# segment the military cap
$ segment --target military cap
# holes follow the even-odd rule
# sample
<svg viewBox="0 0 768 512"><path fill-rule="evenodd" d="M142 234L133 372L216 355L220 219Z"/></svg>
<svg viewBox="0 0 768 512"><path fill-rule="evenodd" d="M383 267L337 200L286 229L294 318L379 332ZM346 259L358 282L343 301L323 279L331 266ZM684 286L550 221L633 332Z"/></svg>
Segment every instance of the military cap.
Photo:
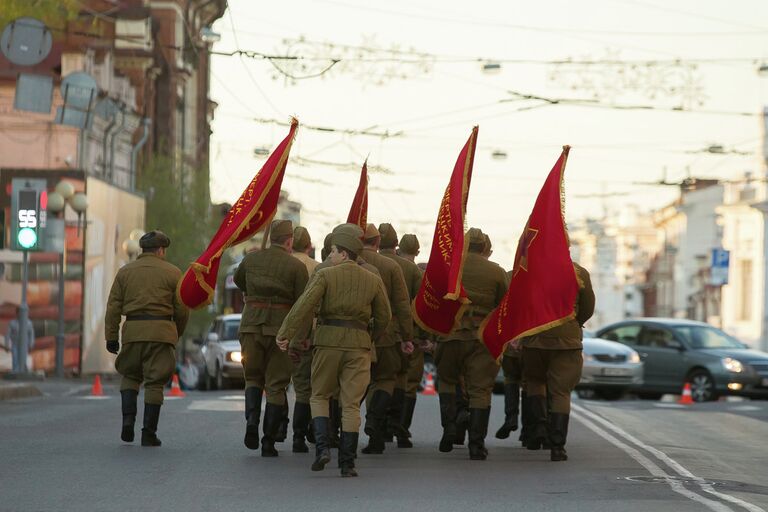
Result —
<svg viewBox="0 0 768 512"><path fill-rule="evenodd" d="M347 223L338 226L334 229L331 235L331 243L337 247L342 247L359 254L363 250L363 245L361 237L363 233L361 228L354 224Z"/></svg>
<svg viewBox="0 0 768 512"><path fill-rule="evenodd" d="M401 252L411 255L415 255L419 252L420 246L419 242L415 234L404 234L401 238L399 242L399 247Z"/></svg>
<svg viewBox="0 0 768 512"><path fill-rule="evenodd" d="M160 230L152 230L142 236L139 241L140 248L145 249L160 248L169 247L171 242L168 236Z"/></svg>
<svg viewBox="0 0 768 512"><path fill-rule="evenodd" d="M466 236L469 243L474 244L485 245L485 236L483 232L478 228L471 228L467 231Z"/></svg>
<svg viewBox="0 0 768 512"><path fill-rule="evenodd" d="M375 238L380 237L380 233L374 224L368 223L365 230L363 237L366 240L374 239Z"/></svg>
<svg viewBox="0 0 768 512"><path fill-rule="evenodd" d="M270 231L270 240L275 240L287 235L293 235L293 226L292 221L279 219L272 221Z"/></svg>
<svg viewBox="0 0 768 512"><path fill-rule="evenodd" d="M484 248L485 252L491 251L492 247L492 243L489 236L486 234L484 234Z"/></svg>
<svg viewBox="0 0 768 512"><path fill-rule="evenodd" d="M293 232L293 249L296 251L303 251L310 247L311 243L311 239L308 231L305 227L301 226L297 226Z"/></svg>
<svg viewBox="0 0 768 512"><path fill-rule="evenodd" d="M391 224L387 223L383 223L379 225L378 230L380 234L381 238L381 248L392 248L396 247L398 243L397 234L394 228Z"/></svg>

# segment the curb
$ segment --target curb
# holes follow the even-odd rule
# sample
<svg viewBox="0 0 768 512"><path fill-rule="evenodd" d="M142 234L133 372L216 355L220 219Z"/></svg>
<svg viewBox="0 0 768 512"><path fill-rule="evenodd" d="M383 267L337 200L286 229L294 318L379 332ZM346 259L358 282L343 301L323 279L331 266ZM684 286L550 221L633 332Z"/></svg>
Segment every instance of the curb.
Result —
<svg viewBox="0 0 768 512"><path fill-rule="evenodd" d="M4 383L0 385L0 401L5 400L34 397L39 397L44 394L34 385L26 383L12 383L8 384Z"/></svg>

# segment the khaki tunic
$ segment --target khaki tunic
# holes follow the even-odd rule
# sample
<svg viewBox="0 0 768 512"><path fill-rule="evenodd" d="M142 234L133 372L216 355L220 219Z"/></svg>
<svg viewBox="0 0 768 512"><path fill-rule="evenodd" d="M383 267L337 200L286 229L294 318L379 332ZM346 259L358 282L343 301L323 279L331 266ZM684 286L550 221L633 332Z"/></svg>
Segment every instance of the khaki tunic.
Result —
<svg viewBox="0 0 768 512"><path fill-rule="evenodd" d="M376 342L381 347L394 345L402 340L413 340L413 322L408 291L403 273L398 264L386 257L379 254L374 249L364 248L362 254L366 262L377 268L379 272L389 299L393 318L391 325L384 337Z"/></svg>
<svg viewBox="0 0 768 512"><path fill-rule="evenodd" d="M315 270L319 263L304 252L295 252L291 254L300 261L306 266L309 276L311 276Z"/></svg>

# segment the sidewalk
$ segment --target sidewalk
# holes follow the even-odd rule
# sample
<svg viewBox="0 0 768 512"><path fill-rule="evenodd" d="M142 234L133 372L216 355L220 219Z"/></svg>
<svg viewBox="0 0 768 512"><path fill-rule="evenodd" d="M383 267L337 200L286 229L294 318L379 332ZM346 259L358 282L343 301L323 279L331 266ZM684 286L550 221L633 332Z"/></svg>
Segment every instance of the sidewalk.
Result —
<svg viewBox="0 0 768 512"><path fill-rule="evenodd" d="M22 398L37 397L44 395L38 387L36 382L17 382L2 380L0 380L0 401L16 399Z"/></svg>
<svg viewBox="0 0 768 512"><path fill-rule="evenodd" d="M40 380L21 381L13 380L7 380L0 376L0 401L35 397L50 396L89 395L95 378L91 375L79 377L59 378L51 377ZM118 394L119 382L117 377L111 375L101 376L104 393L108 395L113 394Z"/></svg>

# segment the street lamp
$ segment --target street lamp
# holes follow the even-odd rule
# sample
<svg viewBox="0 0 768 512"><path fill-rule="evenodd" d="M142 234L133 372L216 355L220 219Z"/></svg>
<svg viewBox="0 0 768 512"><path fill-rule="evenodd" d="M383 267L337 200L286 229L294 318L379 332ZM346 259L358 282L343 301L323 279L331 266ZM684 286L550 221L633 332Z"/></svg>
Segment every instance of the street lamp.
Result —
<svg viewBox="0 0 768 512"><path fill-rule="evenodd" d="M73 184L67 181L61 181L56 186L54 192L48 194L47 211L61 216L61 230L63 238L59 253L58 290L58 322L56 338L56 377L64 377L64 307L65 297L64 293L65 283L64 279L66 270L65 265L66 259L65 224L65 211L67 203L78 215L77 228L77 236L80 237L80 227L81 217L87 208L87 198L85 194L80 192L76 193Z"/></svg>

